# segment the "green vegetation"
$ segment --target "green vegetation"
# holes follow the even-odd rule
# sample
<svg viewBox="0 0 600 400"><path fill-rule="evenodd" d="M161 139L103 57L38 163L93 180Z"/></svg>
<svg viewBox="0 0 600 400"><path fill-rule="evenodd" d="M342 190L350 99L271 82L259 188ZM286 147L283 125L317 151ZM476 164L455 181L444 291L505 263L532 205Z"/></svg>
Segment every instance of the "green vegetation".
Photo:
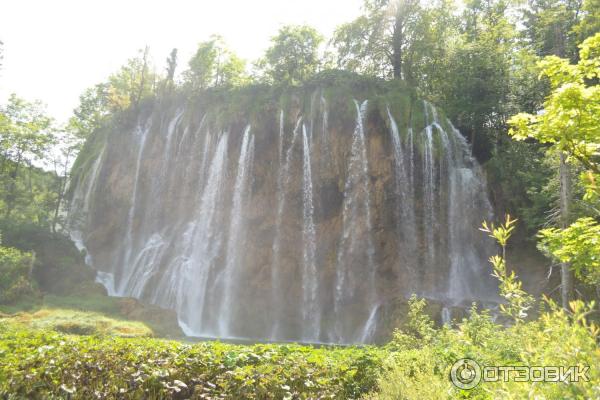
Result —
<svg viewBox="0 0 600 400"><path fill-rule="evenodd" d="M589 399L598 397L599 372L596 367L600 361L600 354L597 347L598 329L585 323L585 315L590 309L580 303L574 303L572 312L567 312L553 305L536 320L514 325L508 328L494 322L486 311L480 312L473 308L468 319L464 319L453 328L446 327L435 330L428 324L423 324L416 335L398 331L389 346L394 349L385 363L386 368L378 382L379 392L368 398L389 400L410 399L447 399L451 398L480 399L522 399L527 398L560 399L574 398ZM481 382L475 389L461 390L452 385L448 377L453 364L463 358L473 359L482 366L590 366L589 382L568 383L499 381L495 382Z"/></svg>
<svg viewBox="0 0 600 400"><path fill-rule="evenodd" d="M247 346L208 342L193 345L154 339L134 338L124 339L119 336L145 336L143 326L111 321L94 315L77 316L89 324L73 325L70 314L41 311L30 316L18 316L3 320L0 328L0 394L9 398L45 398L49 396L76 399L99 398L190 398L305 399L309 398L428 399L467 398L473 399L520 398L532 397L552 399L597 398L600 373L595 367L600 364L597 342L600 330L585 319L593 306L577 301L571 303L571 310L567 312L548 300L546 311L536 320L522 321L526 308L520 296L515 296L514 277L500 273L496 275L506 289L502 291L509 305L503 312L516 323L508 327L493 321L488 311L479 312L474 304L468 319L438 328L424 312L425 300L411 299L407 321L386 346L353 348L263 344ZM483 366L566 366L591 367L587 375L590 379L572 383L498 381L480 383L475 389L463 390L452 385L448 378L452 365L461 358L473 359ZM488 230L495 237L509 239L512 223L508 218L506 224Z"/></svg>
<svg viewBox="0 0 600 400"><path fill-rule="evenodd" d="M594 310L595 302L586 304L581 301L572 301L568 311L559 307L551 300L545 298L541 314L538 319L526 321L528 311L532 306L533 298L523 291L513 271L507 274L506 247L515 227L515 221L507 216L505 222L496 227L492 224L484 223L482 229L498 242L502 250L502 254L491 257L494 275L500 282L500 293L507 302L500 307L510 326L501 325L493 321L487 310L479 312L474 304L468 317L457 324L454 329L447 326L436 330L433 323L422 311L426 302L412 298L409 321L403 329L397 331L388 347L394 350L386 361L388 368L379 380L379 392L370 398L377 399L440 399L455 398L488 399L504 398L511 399L534 398L555 399L578 398L597 398L600 373L595 367L600 364L600 353L597 346L600 329L587 321L588 314ZM481 366L576 366L581 368L590 367L588 379L577 382L534 382L530 380L520 382L514 379L498 379L492 382L484 381L472 389L460 389L452 384L448 378L453 364L464 357L474 360Z"/></svg>
<svg viewBox="0 0 600 400"><path fill-rule="evenodd" d="M32 281L30 277L32 273L34 258L31 254L22 252L13 248L0 246L0 304L13 304L19 301L33 297L37 294L35 285Z"/></svg>
<svg viewBox="0 0 600 400"><path fill-rule="evenodd" d="M120 320L109 318L101 314L90 312L77 311L66 309L44 308L32 313L28 313L20 312L2 319L3 323L16 326L20 329L35 330L40 329L51 330L68 334L85 335L111 335L125 337L149 337L153 336L153 331L141 322Z"/></svg>
<svg viewBox="0 0 600 400"><path fill-rule="evenodd" d="M153 339L125 339L108 336L73 336L41 330L26 330L15 324L0 325L0 395L18 398L44 398L57 395L74 399L105 398L195 398L199 399L238 398L258 399L326 398L350 399L359 397L372 389L385 352L376 348L313 348L294 345L265 345L243 346L209 342L192 345Z"/></svg>

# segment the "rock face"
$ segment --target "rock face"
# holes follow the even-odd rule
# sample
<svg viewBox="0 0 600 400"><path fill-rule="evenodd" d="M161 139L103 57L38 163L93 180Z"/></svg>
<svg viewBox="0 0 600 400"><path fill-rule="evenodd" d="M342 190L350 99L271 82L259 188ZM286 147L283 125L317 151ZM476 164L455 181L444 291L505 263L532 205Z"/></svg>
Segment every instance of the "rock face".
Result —
<svg viewBox="0 0 600 400"><path fill-rule="evenodd" d="M391 85L341 87L331 83L314 87L279 92L266 88L210 93L193 100L170 98L146 104L90 138L75 166L70 216L72 238L88 254L87 262L98 271L97 280L104 284L111 295L133 297L176 311L183 330L191 336L340 343L369 343L387 334L385 319L392 305L414 293L450 307L476 301L496 301L496 288L487 263L491 243L477 229L483 219L492 218L484 178L463 137L433 106L418 99L410 90Z"/></svg>

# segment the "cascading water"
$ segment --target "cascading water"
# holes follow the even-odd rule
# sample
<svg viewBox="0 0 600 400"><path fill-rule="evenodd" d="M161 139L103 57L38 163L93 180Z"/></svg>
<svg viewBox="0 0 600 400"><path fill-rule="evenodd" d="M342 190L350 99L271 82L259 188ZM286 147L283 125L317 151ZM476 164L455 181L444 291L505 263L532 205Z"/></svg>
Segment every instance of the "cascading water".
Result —
<svg viewBox="0 0 600 400"><path fill-rule="evenodd" d="M485 180L463 137L431 104L413 100L394 106L385 96L361 103L342 95L331 96L326 88L319 88L308 95L297 93L262 108L253 103L229 109L222 99L203 106L180 99L154 104L101 140L95 156L89 156L74 179L69 220L73 241L87 252L87 262L98 271L97 280L106 286L110 295L130 296L176 311L183 331L190 336L268 340L347 343L369 343L386 336L395 304L416 293L443 305L446 320L450 307L467 305L473 300L494 301L495 284L489 276L487 261L491 248L476 228L493 214L486 196ZM255 110L239 114L230 110Z"/></svg>
<svg viewBox="0 0 600 400"><path fill-rule="evenodd" d="M271 268L271 300L273 303L273 322L271 331L269 337L273 340L280 339L279 332L279 322L283 312L279 305L282 294L281 288L282 284L281 275L279 268L281 246L282 226L282 222L286 199L286 193L289 181L290 169L294 147L302 121L301 116L296 122L285 158L279 157L279 172L277 175L277 209L275 225L275 236L273 242L273 254ZM280 149L283 149L284 135L284 119L280 115Z"/></svg>
<svg viewBox="0 0 600 400"><path fill-rule="evenodd" d="M183 253L188 255L181 262L179 267L183 272L175 275L180 278L175 287L170 287L175 293L177 297L177 308L184 331L191 336L201 336L210 332L204 328L203 318L206 313L205 305L209 283L209 278L215 267L214 263L220 252L222 237L219 231L219 208L223 195L222 185L223 186L226 168L228 145L228 133L224 132L221 136L215 153L210 164L207 181L203 189L198 211L188 228L185 237L192 239L184 243Z"/></svg>
<svg viewBox="0 0 600 400"><path fill-rule="evenodd" d="M412 128L408 133L408 137L405 143L402 143L402 139L397 124L388 107L386 112L390 122L390 133L394 150L395 174L395 191L398 201L397 200L396 216L397 220L402 221L397 227L399 231L398 240L398 254L415 254L417 246L417 242L416 238L417 230L415 223L414 189L413 184L414 175L413 154L414 150L413 147ZM417 283L416 276L416 271L414 271L409 278L411 287Z"/></svg>
<svg viewBox="0 0 600 400"><path fill-rule="evenodd" d="M365 134L364 123L368 103L366 99L361 105L355 99L356 117L356 124L353 135L344 193L344 201L342 217L343 227L337 257L334 308L336 319L335 333L338 341L344 336L344 332L350 330L348 321L343 318L352 312L343 310L349 307L359 294L361 287L366 283L367 288L362 288L364 305L369 310L378 307L372 302L375 295L375 266L373 261L374 253L372 233L369 175ZM364 270L362 276L355 275L346 265L357 260L364 264ZM374 318L366 317L365 323L374 322ZM371 327L366 327L364 331L369 331Z"/></svg>
<svg viewBox="0 0 600 400"><path fill-rule="evenodd" d="M303 331L302 339L310 341L318 341L320 333L320 314L318 298L318 273L316 265L316 232L314 222L313 188L311 168L310 145L305 124L302 128L303 136L303 265L302 278L303 300L302 305Z"/></svg>
<svg viewBox="0 0 600 400"><path fill-rule="evenodd" d="M231 325L236 305L233 300L235 293L239 288L240 283L242 253L245 241L245 227L243 219L244 204L247 200L248 183L250 178L254 149L254 139L250 133L251 127L247 125L243 138L238 164L238 169L234 189L233 205L231 213L225 265L224 270L219 273L215 283L220 290L221 298L218 316L219 333L226 337L231 336Z"/></svg>

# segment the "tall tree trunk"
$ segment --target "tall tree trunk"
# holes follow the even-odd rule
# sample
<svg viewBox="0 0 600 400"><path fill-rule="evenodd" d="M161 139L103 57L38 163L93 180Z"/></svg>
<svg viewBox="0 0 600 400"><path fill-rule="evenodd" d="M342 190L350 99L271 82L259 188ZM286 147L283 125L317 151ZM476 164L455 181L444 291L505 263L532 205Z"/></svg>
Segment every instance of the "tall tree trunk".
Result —
<svg viewBox="0 0 600 400"><path fill-rule="evenodd" d="M392 40L392 55L393 77L396 79L402 79L403 48L403 44L404 38L403 36L404 22L400 6L396 13L394 29Z"/></svg>
<svg viewBox="0 0 600 400"><path fill-rule="evenodd" d="M571 179L569 166L566 160L566 156L564 152L560 152L559 178L560 184L560 227L563 229L568 228L570 221L571 187ZM561 304L564 309L568 309L570 299L571 299L573 287L573 279L569 263L561 263Z"/></svg>
<svg viewBox="0 0 600 400"><path fill-rule="evenodd" d="M135 101L135 105L137 106L140 102L142 97L145 84L146 75L146 71L148 67L148 58L149 48L147 45L144 50L143 57L143 64L142 66L140 82L137 95Z"/></svg>
<svg viewBox="0 0 600 400"><path fill-rule="evenodd" d="M15 162L15 166L9 175L10 183L5 197L6 207L4 218L8 220L15 206L16 196L16 184L21 164L21 153L19 153Z"/></svg>
<svg viewBox="0 0 600 400"><path fill-rule="evenodd" d="M567 228L570 223L570 214L571 196L572 192L570 170L567 160L567 156L562 150L560 154L559 177L560 217L559 225L561 229ZM569 302L571 298L573 289L573 281L572 272L568 263L561 263L561 305L566 311L569 307ZM555 27L555 40L553 52L557 57L565 58L565 46L564 33L557 27Z"/></svg>
<svg viewBox="0 0 600 400"><path fill-rule="evenodd" d="M66 177L60 177L59 180L58 195L57 200L55 206L54 213L52 221L52 232L56 234L56 228L59 216L60 207L64 197L65 186Z"/></svg>

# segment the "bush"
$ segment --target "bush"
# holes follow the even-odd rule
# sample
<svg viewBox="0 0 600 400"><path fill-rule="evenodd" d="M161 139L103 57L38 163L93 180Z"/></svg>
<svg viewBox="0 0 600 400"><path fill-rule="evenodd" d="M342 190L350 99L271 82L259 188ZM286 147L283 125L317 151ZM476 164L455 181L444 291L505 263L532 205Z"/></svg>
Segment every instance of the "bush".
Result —
<svg viewBox="0 0 600 400"><path fill-rule="evenodd" d="M272 345L262 344L247 346L210 342L205 342L192 345L171 341L141 338L122 338L111 336L76 336L45 330L24 329L20 324L0 324L0 398L41 398L101 399L105 398L138 399L190 398L195 399L327 399L355 399L374 389L385 354L383 350L371 347L355 348L324 347L320 348L296 345Z"/></svg>
<svg viewBox="0 0 600 400"><path fill-rule="evenodd" d="M507 242L514 228L515 221L508 216L501 226L484 223L482 230L498 241L503 253L490 258L495 276L499 281L500 293L507 303L499 305L501 312L512 321L513 326L502 326L493 321L488 311L478 312L476 306L472 307L469 318L462 320L453 330L447 326L437 330L423 313L424 301L413 298L410 303L409 322L404 330L395 332L393 341L387 346L396 351L391 353L386 362L388 368L379 381L379 391L371 399L395 400L464 398L477 399L520 399L524 398L547 399L577 399L600 398L600 371L595 367L600 365L600 354L597 345L600 330L595 325L588 322L586 317L594 311L594 301L587 305L580 301L571 302L569 313L545 298L549 311L542 312L538 320L526 320L534 299L521 288L521 283L513 272L507 273L505 255ZM569 382L518 382L513 379L499 379L495 382L483 382L469 390L456 388L449 379L452 365L464 358L473 360L481 366L516 366L589 367L589 381Z"/></svg>
<svg viewBox="0 0 600 400"><path fill-rule="evenodd" d="M528 398L551 399L575 399L600 398L600 371L596 368L600 363L600 354L597 346L598 328L585 322L585 316L591 309L579 302L573 302L570 314L550 302L551 310L542 314L538 320L519 323L507 328L495 323L487 312L479 313L473 308L470 316L459 323L455 330L447 327L436 330L429 341L420 341L421 345L417 348L412 347L418 340L406 341L407 334L397 335L390 345L395 348L386 361L387 369L380 379L378 392L371 395L370 399L396 400L465 398L474 399L519 399ZM454 386L449 379L451 366L463 357L473 359L482 366L590 366L589 382L517 382L513 381L481 382L475 389L461 390Z"/></svg>
<svg viewBox="0 0 600 400"><path fill-rule="evenodd" d="M0 304L13 304L27 297L38 297L38 292L36 286L31 279L31 276L34 258L32 254L23 252L13 248L5 247L0 246Z"/></svg>

